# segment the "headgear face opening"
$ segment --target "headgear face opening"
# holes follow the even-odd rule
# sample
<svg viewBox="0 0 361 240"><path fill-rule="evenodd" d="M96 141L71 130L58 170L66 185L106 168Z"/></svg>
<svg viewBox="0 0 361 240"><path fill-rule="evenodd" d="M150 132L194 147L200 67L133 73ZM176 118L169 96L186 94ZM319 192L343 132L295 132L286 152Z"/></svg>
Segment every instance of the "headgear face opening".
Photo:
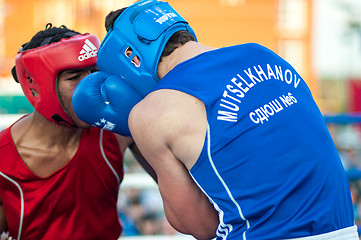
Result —
<svg viewBox="0 0 361 240"><path fill-rule="evenodd" d="M19 51L16 57L16 77L21 86L24 93L28 100L38 112L51 122L68 126L75 126L75 123L64 109L58 95L57 84L58 75L61 71L71 69L81 69L91 67L96 65L97 53L100 43L96 36L88 34L80 34L66 39L36 48L23 51Z"/></svg>
<svg viewBox="0 0 361 240"><path fill-rule="evenodd" d="M143 0L132 5L125 9L118 17L113 26L108 32L103 41L99 50L97 65L99 70L107 72L111 74L120 75L134 87L140 95L144 97L159 80L157 73L157 69L160 58L166 44L172 35L176 32L183 30L187 31L193 35L196 39L195 33L185 20L167 3L155 0ZM141 60L135 63L134 59Z"/></svg>

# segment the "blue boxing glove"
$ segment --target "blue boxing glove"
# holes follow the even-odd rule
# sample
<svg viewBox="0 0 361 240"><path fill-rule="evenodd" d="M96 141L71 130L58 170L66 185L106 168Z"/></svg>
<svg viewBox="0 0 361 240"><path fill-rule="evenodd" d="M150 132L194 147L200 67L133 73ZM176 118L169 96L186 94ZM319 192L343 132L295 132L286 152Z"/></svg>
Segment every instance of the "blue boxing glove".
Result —
<svg viewBox="0 0 361 240"><path fill-rule="evenodd" d="M96 72L87 76L80 81L73 92L72 102L73 108L78 118L83 121L94 126L120 134L124 136L131 136L128 125L128 118L131 110L142 98L126 80L120 76L115 75L111 75L105 72Z"/></svg>

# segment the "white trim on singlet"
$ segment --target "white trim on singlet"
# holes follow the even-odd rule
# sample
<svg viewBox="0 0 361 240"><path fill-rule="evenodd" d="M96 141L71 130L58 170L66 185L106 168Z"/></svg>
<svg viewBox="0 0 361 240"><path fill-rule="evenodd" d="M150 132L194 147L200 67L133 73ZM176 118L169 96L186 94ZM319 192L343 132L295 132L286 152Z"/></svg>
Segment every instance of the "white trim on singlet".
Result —
<svg viewBox="0 0 361 240"><path fill-rule="evenodd" d="M20 240L21 236L23 222L24 212L24 201L23 192L19 184L15 181L9 177L4 174L5 173L0 172L0 175L4 177L6 179L14 184L19 190L21 202L21 207L19 223L18 235L17 240Z"/></svg>
<svg viewBox="0 0 361 240"><path fill-rule="evenodd" d="M210 200L213 205L217 211L218 213L219 219L219 223L216 234L219 237L223 239L221 240L226 240L228 234L233 230L233 226L230 224L225 224L223 218L224 218L224 214L223 210L219 208L219 207L213 200L213 199L208 196L208 195L193 176L190 172L190 174L191 176L195 182L198 186Z"/></svg>
<svg viewBox="0 0 361 240"><path fill-rule="evenodd" d="M118 186L120 183L120 179L117 173L113 167L110 163L105 154L103 146L103 129L101 129L99 143L101 152L104 159L107 164L117 179Z"/></svg>
<svg viewBox="0 0 361 240"><path fill-rule="evenodd" d="M227 192L228 195L231 200L237 208L237 209L242 220L246 222L247 226L247 231L250 227L250 224L248 220L245 218L239 205L234 198L232 194L227 185L220 174L219 173L215 165L214 164L211 154L211 149L210 128L208 121L207 124L207 152L209 161L212 167L214 172L220 181ZM244 231L243 234L243 240L246 240L246 231Z"/></svg>

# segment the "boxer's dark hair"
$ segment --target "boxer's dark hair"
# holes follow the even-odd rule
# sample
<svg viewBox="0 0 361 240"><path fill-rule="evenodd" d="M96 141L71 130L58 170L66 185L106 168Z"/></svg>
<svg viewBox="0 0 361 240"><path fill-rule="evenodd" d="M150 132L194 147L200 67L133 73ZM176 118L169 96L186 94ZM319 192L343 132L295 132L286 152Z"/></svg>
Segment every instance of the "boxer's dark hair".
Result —
<svg viewBox="0 0 361 240"><path fill-rule="evenodd" d="M106 16L105 21L105 26L107 33L111 27L112 29L113 27L114 23L118 17L127 7L119 9L118 10L112 11Z"/></svg>
<svg viewBox="0 0 361 240"><path fill-rule="evenodd" d="M55 42L59 42L61 39L65 38L69 38L76 35L80 34L80 33L73 30L67 28L66 26L62 25L59 27L53 27L51 23L47 23L49 24L46 24L45 30L40 31L35 35L32 38L29 42L22 45L22 51L23 51L39 47L48 44Z"/></svg>
<svg viewBox="0 0 361 240"><path fill-rule="evenodd" d="M59 42L61 39L65 38L69 38L76 35L80 34L80 33L73 30L67 28L66 26L62 25L59 27L53 27L51 23L47 23L45 29L45 30L40 31L32 37L32 38L29 42L22 45L21 51L23 51L36 48L41 46L55 42ZM16 82L18 82L18 80L16 72L16 67L14 66L11 71L13 77Z"/></svg>
<svg viewBox="0 0 361 240"><path fill-rule="evenodd" d="M182 30L173 34L167 43L160 58L160 62L161 61L163 57L169 56L175 49L181 46L190 41L195 41L195 40L194 36L187 31L183 30ZM109 31L109 29L113 28L114 23L119 16L127 7L120 9L111 12L106 16L105 21L105 25L106 31Z"/></svg>
<svg viewBox="0 0 361 240"><path fill-rule="evenodd" d="M161 59L169 55L177 48L181 46L190 41L195 41L195 40L194 36L187 31L183 30L182 30L173 34L168 41L165 47L161 56Z"/></svg>

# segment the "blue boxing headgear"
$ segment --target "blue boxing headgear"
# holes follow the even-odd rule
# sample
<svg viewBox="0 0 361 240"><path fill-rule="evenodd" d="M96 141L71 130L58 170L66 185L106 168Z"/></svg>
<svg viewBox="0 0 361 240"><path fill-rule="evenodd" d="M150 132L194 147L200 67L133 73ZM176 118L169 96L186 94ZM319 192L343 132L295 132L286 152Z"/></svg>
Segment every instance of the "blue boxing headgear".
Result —
<svg viewBox="0 0 361 240"><path fill-rule="evenodd" d="M195 33L185 20L166 2L154 0L143 0L132 5L125 9L119 16L110 29L102 42L98 53L97 66L102 71L121 76L143 97L148 94L151 89L159 80L157 73L158 64L162 53L166 44L172 35L177 32L183 30L187 31L196 38ZM140 66L131 60L136 56L140 59ZM132 54L127 57L127 50L132 49Z"/></svg>

